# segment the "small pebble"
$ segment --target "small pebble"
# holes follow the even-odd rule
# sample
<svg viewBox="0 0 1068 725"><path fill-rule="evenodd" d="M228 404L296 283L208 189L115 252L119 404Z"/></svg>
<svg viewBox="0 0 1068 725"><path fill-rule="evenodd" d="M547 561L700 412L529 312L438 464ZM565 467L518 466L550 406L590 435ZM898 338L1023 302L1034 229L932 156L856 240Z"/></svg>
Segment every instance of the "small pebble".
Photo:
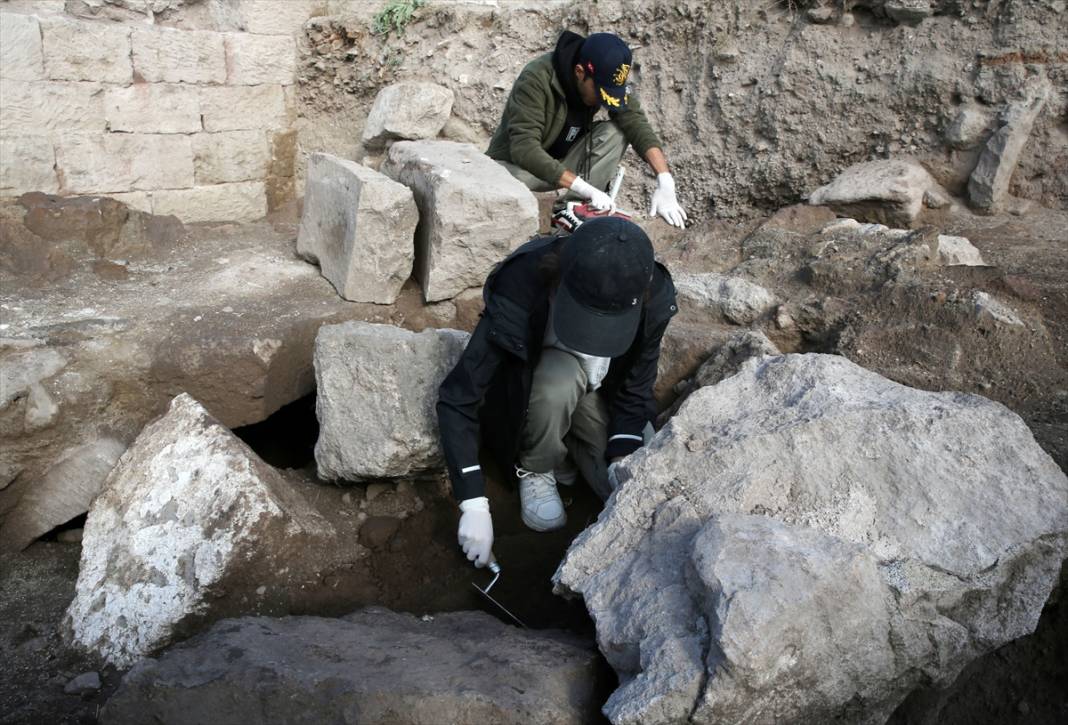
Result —
<svg viewBox="0 0 1068 725"><path fill-rule="evenodd" d="M98 691L101 687L101 681L98 673L94 671L90 671L77 676L70 680L64 687L64 692L77 695L86 694Z"/></svg>

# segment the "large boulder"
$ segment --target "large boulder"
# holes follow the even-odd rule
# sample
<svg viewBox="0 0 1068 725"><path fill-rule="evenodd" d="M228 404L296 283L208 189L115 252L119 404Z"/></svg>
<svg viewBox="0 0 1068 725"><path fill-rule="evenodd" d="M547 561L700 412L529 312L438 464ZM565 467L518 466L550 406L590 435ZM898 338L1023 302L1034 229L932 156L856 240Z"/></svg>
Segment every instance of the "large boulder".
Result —
<svg viewBox="0 0 1068 725"><path fill-rule="evenodd" d="M314 617L246 618L220 622L204 634L132 669L100 715L103 722L112 725L147 722L211 722L216 724L357 722L368 725L428 725L475 722L524 725L586 723L595 715L596 651L588 644L560 632L519 630L480 612L457 612L419 618L373 607L336 620Z"/></svg>
<svg viewBox="0 0 1068 725"><path fill-rule="evenodd" d="M843 215L862 221L908 228L916 226L925 205L936 208L949 204L948 197L928 171L917 163L905 160L876 160L853 165L846 169L832 181L811 194L809 200L811 205L824 205Z"/></svg>
<svg viewBox="0 0 1068 725"><path fill-rule="evenodd" d="M762 316L776 304L776 298L763 287L743 278L714 273L677 273L673 278L680 302L683 307L688 305L701 310L730 323L741 325L751 324Z"/></svg>
<svg viewBox="0 0 1068 725"><path fill-rule="evenodd" d="M194 399L184 394L173 399L166 414L146 427L114 468L90 510L85 527L79 575L67 618L75 642L121 668L178 638L217 612L219 598L251 593L264 582L284 582L288 556L333 536L335 530L273 469L208 414Z"/></svg>
<svg viewBox="0 0 1068 725"><path fill-rule="evenodd" d="M909 691L920 685L950 683L970 660L1034 629L1068 549L1068 478L1036 443L1021 419L997 403L970 394L925 392L899 385L835 355L786 355L749 360L735 376L695 392L651 443L619 464L619 486L598 521L575 541L554 577L559 591L580 593L596 622L599 646L622 681L603 709L614 723L718 722L884 722Z"/></svg>
<svg viewBox="0 0 1068 725"><path fill-rule="evenodd" d="M537 232L539 220L538 204L532 193L502 166L486 156L473 145L448 141L403 141L392 145L381 172L412 188L420 214L420 222L416 232L415 275L421 284L426 301L431 302L452 298L467 288L481 286L493 266Z"/></svg>
<svg viewBox="0 0 1068 725"><path fill-rule="evenodd" d="M402 476L443 466L435 407L439 385L461 356L470 334L452 329L429 329L416 333L389 325L354 322L321 327L316 339L314 361L318 389L316 407L321 431L314 451L320 477L325 480L343 479L362 480Z"/></svg>
<svg viewBox="0 0 1068 725"><path fill-rule="evenodd" d="M453 91L443 86L427 82L409 81L389 85L378 92L368 116L363 132L362 139L365 146L372 148L380 146L391 140L405 140L430 139L438 135L448 121L454 100Z"/></svg>
<svg viewBox="0 0 1068 725"><path fill-rule="evenodd" d="M395 301L403 285L411 275L414 256L414 234L418 220L418 211L409 189L372 169L329 154L315 153L309 157L303 211L297 238L297 253L320 265L323 274L343 298L351 301L390 304Z"/></svg>

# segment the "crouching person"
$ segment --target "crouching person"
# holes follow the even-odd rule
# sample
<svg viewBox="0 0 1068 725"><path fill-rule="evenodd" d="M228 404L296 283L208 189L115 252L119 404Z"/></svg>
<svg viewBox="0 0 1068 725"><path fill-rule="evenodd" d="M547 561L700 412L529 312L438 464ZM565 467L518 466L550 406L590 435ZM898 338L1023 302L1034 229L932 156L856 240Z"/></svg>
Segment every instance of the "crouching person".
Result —
<svg viewBox="0 0 1068 725"><path fill-rule="evenodd" d="M571 236L535 238L518 249L496 267L483 286L483 314L460 360L441 385L437 407L442 443L455 497L460 505L459 543L470 560L483 567L492 559L493 526L479 459L480 440L505 471L515 469L519 483L522 521L537 532L562 528L567 518L556 486L573 483L579 473L603 499L611 493L607 463L620 459L642 445L644 430L656 414L653 393L662 336L677 308L674 288L667 269L655 261L650 240L639 226L615 216L586 221Z"/></svg>

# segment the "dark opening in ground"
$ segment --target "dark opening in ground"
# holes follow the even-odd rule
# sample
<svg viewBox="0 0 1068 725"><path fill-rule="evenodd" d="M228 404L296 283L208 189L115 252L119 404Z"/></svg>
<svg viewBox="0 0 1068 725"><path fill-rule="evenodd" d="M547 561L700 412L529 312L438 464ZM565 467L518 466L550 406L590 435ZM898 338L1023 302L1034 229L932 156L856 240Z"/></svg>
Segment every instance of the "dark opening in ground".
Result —
<svg viewBox="0 0 1068 725"><path fill-rule="evenodd" d="M302 468L314 462L314 447L319 434L319 425L316 415L316 396L314 392L284 406L263 421L233 429L233 433L243 440L258 455L267 463L278 468Z"/></svg>

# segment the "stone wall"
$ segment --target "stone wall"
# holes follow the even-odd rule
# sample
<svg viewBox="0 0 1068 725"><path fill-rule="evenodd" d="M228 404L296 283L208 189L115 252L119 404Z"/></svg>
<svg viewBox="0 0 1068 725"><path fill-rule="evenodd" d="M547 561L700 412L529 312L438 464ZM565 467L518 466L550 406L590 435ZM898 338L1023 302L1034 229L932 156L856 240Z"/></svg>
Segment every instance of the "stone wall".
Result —
<svg viewBox="0 0 1068 725"><path fill-rule="evenodd" d="M176 215L185 222L257 219L294 197L295 112L293 87L296 75L297 33L306 20L329 9L325 0L0 0L0 197L36 190L63 195L108 195L146 212Z"/></svg>

